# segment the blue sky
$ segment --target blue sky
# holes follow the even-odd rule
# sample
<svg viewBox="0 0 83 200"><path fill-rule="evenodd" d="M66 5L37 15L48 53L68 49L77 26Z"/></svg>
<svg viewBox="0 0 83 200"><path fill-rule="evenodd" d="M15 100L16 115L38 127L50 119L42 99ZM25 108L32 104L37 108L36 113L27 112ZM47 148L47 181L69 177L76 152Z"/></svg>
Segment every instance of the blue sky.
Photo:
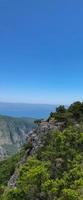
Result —
<svg viewBox="0 0 83 200"><path fill-rule="evenodd" d="M56 104L62 103L67 104L77 100L82 100L83 96L83 0L62 0L41 0L43 1L35 0L12 0L0 0L0 101L13 102L45 103Z"/></svg>

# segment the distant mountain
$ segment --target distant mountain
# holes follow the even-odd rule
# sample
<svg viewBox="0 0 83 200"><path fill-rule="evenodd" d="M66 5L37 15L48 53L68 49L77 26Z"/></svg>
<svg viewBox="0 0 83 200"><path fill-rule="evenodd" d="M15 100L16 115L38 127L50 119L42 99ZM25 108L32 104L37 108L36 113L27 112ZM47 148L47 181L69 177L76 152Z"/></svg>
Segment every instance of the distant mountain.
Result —
<svg viewBox="0 0 83 200"><path fill-rule="evenodd" d="M29 131L36 126L34 123L34 119L44 118L48 118L49 115L51 111L55 111L56 107L57 106L52 105L34 104L13 103L6 103L0 102L0 159L2 159L9 155L11 155L17 152L24 143L25 142L26 134L28 134ZM27 117L29 116L30 118ZM8 117L9 116L11 117Z"/></svg>
<svg viewBox="0 0 83 200"><path fill-rule="evenodd" d="M34 120L33 118L19 118L4 116L0 116L0 159L2 159L9 155L13 154L13 153L17 152L18 149L24 144L26 137L26 136L31 129L35 127Z"/></svg>

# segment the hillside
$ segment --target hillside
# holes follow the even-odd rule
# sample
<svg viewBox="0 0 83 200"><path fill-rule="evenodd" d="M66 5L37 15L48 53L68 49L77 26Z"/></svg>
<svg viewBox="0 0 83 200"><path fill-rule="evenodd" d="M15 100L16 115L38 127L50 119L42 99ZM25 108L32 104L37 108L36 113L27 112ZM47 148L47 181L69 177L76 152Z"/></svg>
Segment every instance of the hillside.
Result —
<svg viewBox="0 0 83 200"><path fill-rule="evenodd" d="M66 128L67 127L70 125L75 125L75 124L79 125L81 122L83 125L83 102L76 101L78 102L75 102L68 107L67 108L63 105L61 105L58 107L57 107L55 112L51 112L49 117L48 120L48 121L53 120L55 123L60 122L64 122Z"/></svg>
<svg viewBox="0 0 83 200"><path fill-rule="evenodd" d="M25 118L17 118L4 116L0 116L0 159L3 159L5 156L10 155L13 153L17 152L18 149L24 144L26 136L31 129L35 127L34 120L35 119Z"/></svg>
<svg viewBox="0 0 83 200"><path fill-rule="evenodd" d="M52 119L50 116L49 122L41 120L37 121L38 125L28 137L26 143L21 149L19 153L8 159L0 162L0 200L58 200L83 200L83 133L82 118L78 120L74 118L73 123L67 124L63 127L63 123L55 120L52 115ZM77 106L77 103L73 104ZM56 116L57 109L55 114ZM58 109L63 107L59 107ZM58 111L61 112L61 110Z"/></svg>
<svg viewBox="0 0 83 200"><path fill-rule="evenodd" d="M0 191L1 195L1 200L37 200L35 199L42 200L82 200L83 198L83 133L78 130L71 127L66 129L62 132L58 131L54 131L45 135L40 136L36 135L35 138L35 142L39 141L37 145L37 149L29 142L24 147L19 154L7 160L0 163L0 181L1 187Z"/></svg>

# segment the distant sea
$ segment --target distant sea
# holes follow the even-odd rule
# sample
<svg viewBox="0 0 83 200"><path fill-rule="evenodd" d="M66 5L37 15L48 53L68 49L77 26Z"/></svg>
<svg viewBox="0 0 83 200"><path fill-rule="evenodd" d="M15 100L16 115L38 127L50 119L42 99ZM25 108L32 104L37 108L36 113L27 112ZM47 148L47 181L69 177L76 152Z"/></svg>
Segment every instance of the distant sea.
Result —
<svg viewBox="0 0 83 200"><path fill-rule="evenodd" d="M14 103L0 103L0 115L5 115L15 117L23 117L38 118L48 118L48 117L51 112L56 110L56 105L39 104L30 104Z"/></svg>

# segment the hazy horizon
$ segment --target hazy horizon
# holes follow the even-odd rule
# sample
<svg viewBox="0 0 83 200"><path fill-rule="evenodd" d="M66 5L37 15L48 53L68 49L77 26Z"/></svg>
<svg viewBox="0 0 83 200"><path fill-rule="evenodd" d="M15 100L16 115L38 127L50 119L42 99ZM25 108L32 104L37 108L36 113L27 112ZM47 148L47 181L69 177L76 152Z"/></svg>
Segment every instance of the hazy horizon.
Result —
<svg viewBox="0 0 83 200"><path fill-rule="evenodd" d="M5 101L7 100L3 101L5 100L0 101L0 105L1 103L4 104L26 104L39 105L53 105L53 106L57 105L61 105L68 106L72 104L74 102L80 101L81 103L83 100L83 99L80 99L76 98L78 99L74 98L73 100L68 102L64 101L57 101L56 103L56 101L52 103L48 102L39 102L29 101L31 102L25 101L27 102L19 101Z"/></svg>
<svg viewBox="0 0 83 200"><path fill-rule="evenodd" d="M56 110L56 106L59 106L57 105L40 104L31 104L25 103L27 104L23 103L6 103L0 102L0 115L4 115L14 117L22 117L37 118L45 118L49 117L49 115L51 112Z"/></svg>

